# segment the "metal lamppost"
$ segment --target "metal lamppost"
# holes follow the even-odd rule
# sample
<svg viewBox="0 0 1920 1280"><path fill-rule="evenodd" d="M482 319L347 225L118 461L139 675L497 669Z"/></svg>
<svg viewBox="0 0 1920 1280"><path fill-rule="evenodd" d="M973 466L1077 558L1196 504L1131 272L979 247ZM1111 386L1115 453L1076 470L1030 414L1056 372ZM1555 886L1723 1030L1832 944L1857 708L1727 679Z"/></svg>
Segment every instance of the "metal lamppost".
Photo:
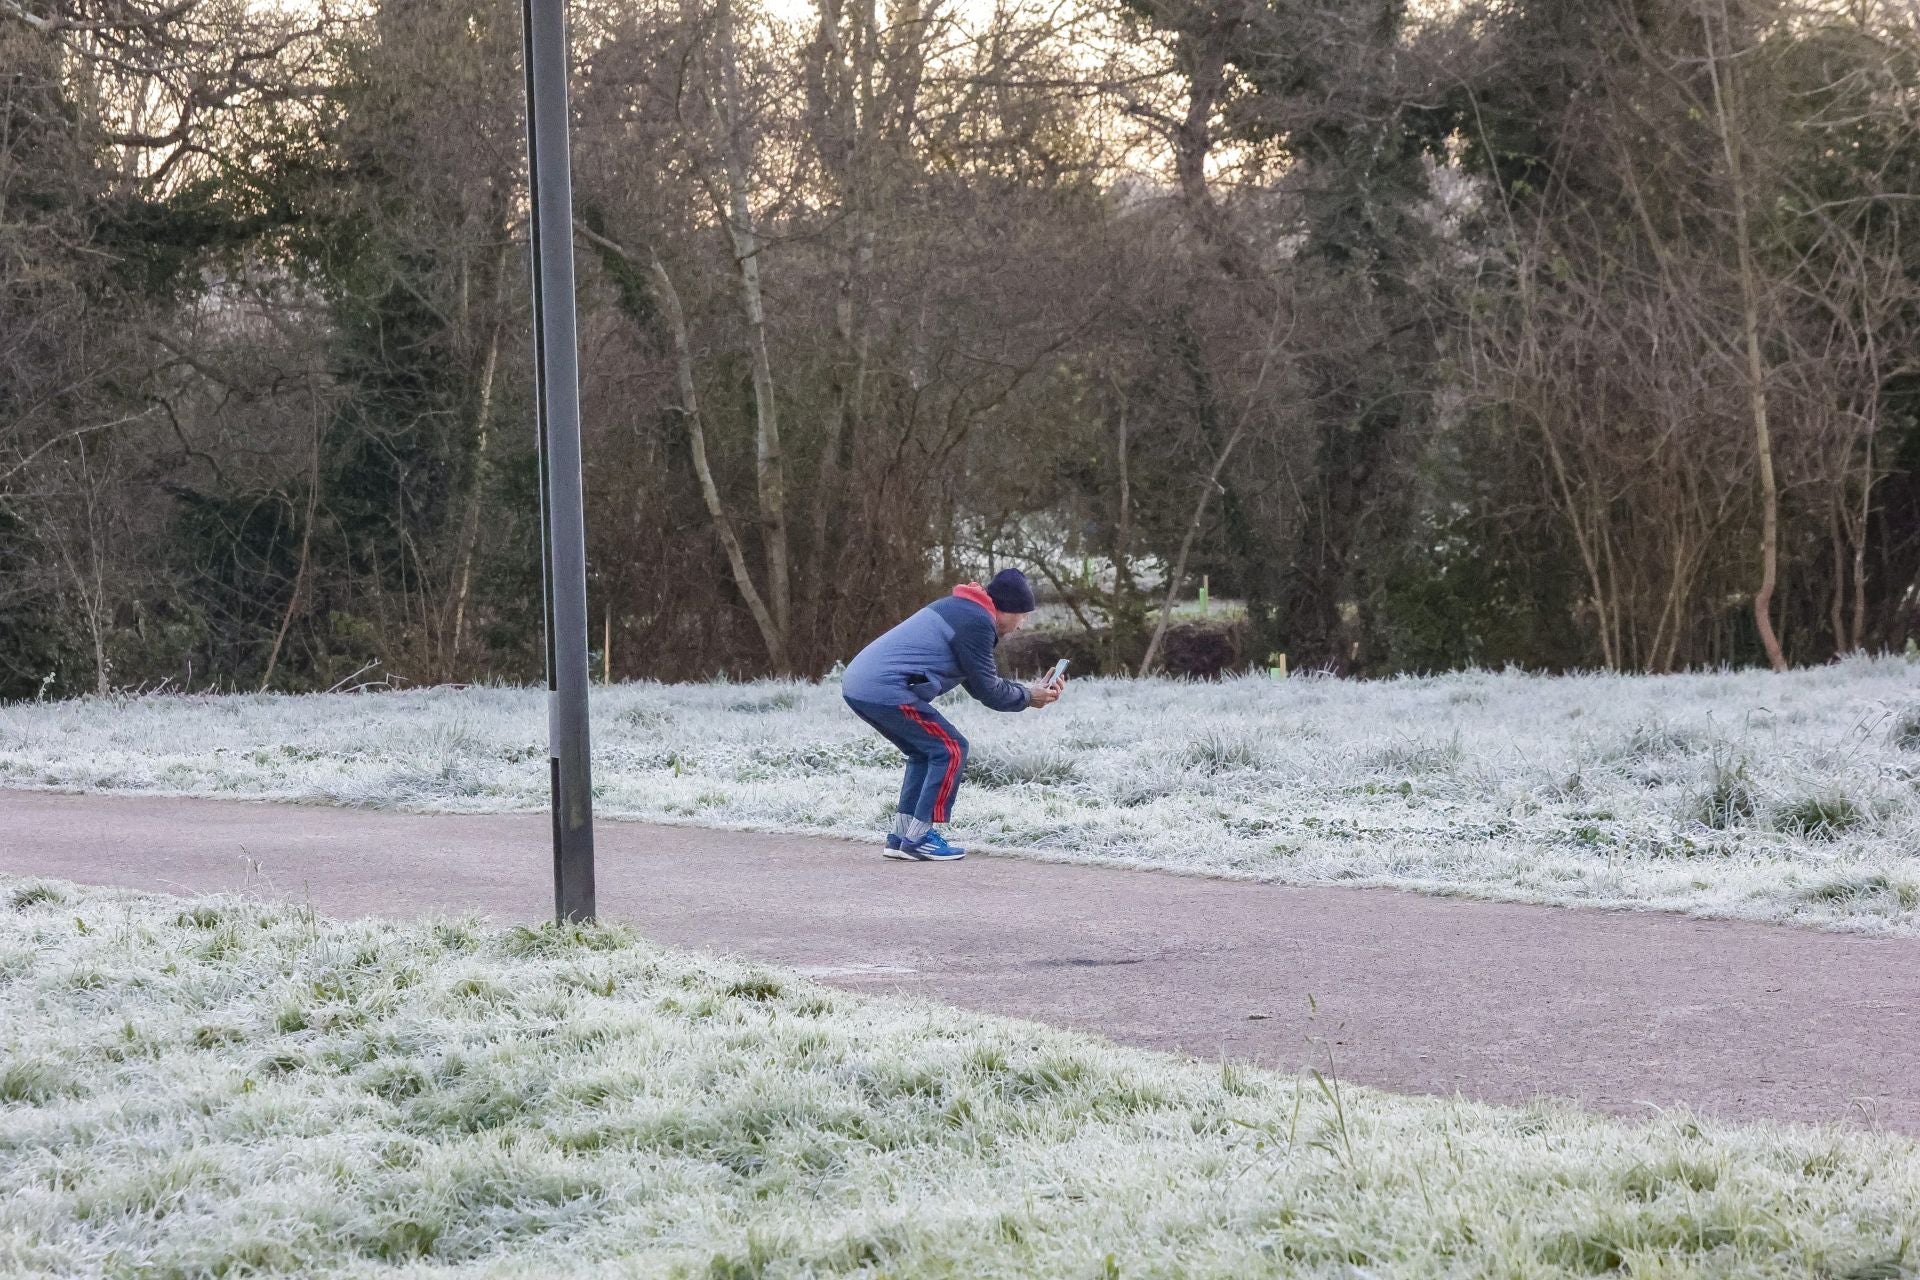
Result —
<svg viewBox="0 0 1920 1280"><path fill-rule="evenodd" d="M531 226L536 395L541 502L542 555L556 915L560 921L591 921L595 915L588 702L588 660L585 567L568 101L568 52L564 0L523 0Z"/></svg>

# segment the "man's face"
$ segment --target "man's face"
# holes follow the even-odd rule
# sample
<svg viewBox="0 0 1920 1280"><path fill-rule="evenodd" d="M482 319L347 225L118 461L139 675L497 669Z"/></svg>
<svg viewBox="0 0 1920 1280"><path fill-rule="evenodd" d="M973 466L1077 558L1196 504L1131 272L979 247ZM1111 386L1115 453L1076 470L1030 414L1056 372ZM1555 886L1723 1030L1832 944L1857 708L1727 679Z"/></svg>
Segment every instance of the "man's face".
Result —
<svg viewBox="0 0 1920 1280"><path fill-rule="evenodd" d="M1016 613L998 612L995 619L998 634L1002 639L1019 630L1025 623L1031 615L1024 613Z"/></svg>

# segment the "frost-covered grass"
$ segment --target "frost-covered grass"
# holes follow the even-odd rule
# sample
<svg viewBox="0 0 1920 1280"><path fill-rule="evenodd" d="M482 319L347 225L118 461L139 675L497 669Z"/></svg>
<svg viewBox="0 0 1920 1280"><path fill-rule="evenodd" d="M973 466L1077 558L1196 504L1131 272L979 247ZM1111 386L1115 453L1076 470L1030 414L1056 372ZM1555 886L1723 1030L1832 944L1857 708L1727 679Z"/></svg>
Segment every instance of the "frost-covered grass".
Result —
<svg viewBox="0 0 1920 1280"><path fill-rule="evenodd" d="M1782 676L1755 671L1654 678L1476 673L1370 683L1252 678L1218 683L1082 681L1052 710L998 716L957 695L945 705L976 746L956 829L988 847L1043 856L1317 884L1388 885L1517 901L1647 907L1887 933L1920 934L1920 666L1898 659L1854 660ZM541 809L546 805L545 694L538 690L474 687L372 695L164 697L0 706L0 785L260 798L457 812ZM883 829L897 790L896 753L847 713L833 685L622 685L593 692L596 795L604 815L732 827L866 836Z"/></svg>
<svg viewBox="0 0 1920 1280"><path fill-rule="evenodd" d="M0 878L0 1273L33 1276L428 1275L771 1277L1432 1276L1903 1276L1920 1264L1920 1146L1869 1132L1721 1125L1671 1113L1632 1125L1555 1106L1514 1109L1376 1093L1325 1080L1120 1049L1094 1039L920 1004L837 994L776 971L667 951L617 929L496 929L474 921L338 924L293 907L220 899L184 900Z"/></svg>

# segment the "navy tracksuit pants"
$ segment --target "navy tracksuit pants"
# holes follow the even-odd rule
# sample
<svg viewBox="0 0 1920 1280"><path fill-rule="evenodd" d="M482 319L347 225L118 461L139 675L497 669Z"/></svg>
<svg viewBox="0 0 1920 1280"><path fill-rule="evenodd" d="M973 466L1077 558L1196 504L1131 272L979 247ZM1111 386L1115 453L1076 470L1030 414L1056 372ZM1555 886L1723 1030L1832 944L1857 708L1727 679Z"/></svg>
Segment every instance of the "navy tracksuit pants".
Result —
<svg viewBox="0 0 1920 1280"><path fill-rule="evenodd" d="M963 735L931 704L916 702L896 706L848 698L844 699L852 711L901 750L908 759L897 811L926 823L944 823L950 820L952 805L964 773L969 745Z"/></svg>

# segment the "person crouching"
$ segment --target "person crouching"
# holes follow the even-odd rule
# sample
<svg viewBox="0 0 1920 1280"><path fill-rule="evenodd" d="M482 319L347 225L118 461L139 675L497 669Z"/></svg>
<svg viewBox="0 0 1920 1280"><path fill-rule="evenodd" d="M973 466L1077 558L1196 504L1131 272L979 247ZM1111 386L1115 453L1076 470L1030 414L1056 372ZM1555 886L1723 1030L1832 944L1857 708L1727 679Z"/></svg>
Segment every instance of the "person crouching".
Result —
<svg viewBox="0 0 1920 1280"><path fill-rule="evenodd" d="M1032 588L1022 572L1007 568L983 587L974 582L956 586L950 595L923 608L867 645L843 671L842 693L852 712L906 754L907 763L893 828L886 840L885 857L917 861L955 860L965 856L965 849L948 841L936 826L948 822L965 771L969 742L931 703L957 685L993 711L1012 712L1043 708L1060 698L1065 681L1024 684L1001 678L994 653L1001 639L1019 629L1036 607Z"/></svg>

